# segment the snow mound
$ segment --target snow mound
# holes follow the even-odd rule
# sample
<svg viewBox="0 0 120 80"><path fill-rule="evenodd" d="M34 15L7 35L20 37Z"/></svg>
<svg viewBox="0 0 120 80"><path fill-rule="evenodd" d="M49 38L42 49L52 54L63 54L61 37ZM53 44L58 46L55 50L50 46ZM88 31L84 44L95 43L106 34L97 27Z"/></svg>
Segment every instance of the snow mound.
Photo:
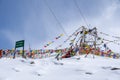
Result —
<svg viewBox="0 0 120 80"><path fill-rule="evenodd" d="M84 54L83 56L81 56L80 55L79 60L77 56L60 60L59 61L55 60L55 58L54 57L42 59L28 59L18 58L14 59L4 58L0 59L0 80L120 80L120 59L114 59L102 57L97 56L93 59L92 55L90 55L86 58L84 58Z"/></svg>

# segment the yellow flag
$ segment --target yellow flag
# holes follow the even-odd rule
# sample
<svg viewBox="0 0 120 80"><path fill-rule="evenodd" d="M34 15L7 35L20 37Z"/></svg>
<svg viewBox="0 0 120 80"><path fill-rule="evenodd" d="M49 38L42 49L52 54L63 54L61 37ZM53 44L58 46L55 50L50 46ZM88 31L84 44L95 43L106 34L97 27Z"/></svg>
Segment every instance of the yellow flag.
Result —
<svg viewBox="0 0 120 80"><path fill-rule="evenodd" d="M14 50L16 49L12 48L12 52L14 52Z"/></svg>
<svg viewBox="0 0 120 80"><path fill-rule="evenodd" d="M32 50L32 53L36 52L34 51L36 50Z"/></svg>
<svg viewBox="0 0 120 80"><path fill-rule="evenodd" d="M51 42L47 43L49 44L53 43Z"/></svg>
<svg viewBox="0 0 120 80"><path fill-rule="evenodd" d="M22 52L24 51L20 50L20 54L22 54Z"/></svg>
<svg viewBox="0 0 120 80"><path fill-rule="evenodd" d="M63 34L59 35L61 36L65 35Z"/></svg>
<svg viewBox="0 0 120 80"><path fill-rule="evenodd" d="M87 32L86 30L84 34L88 34L88 30Z"/></svg>
<svg viewBox="0 0 120 80"><path fill-rule="evenodd" d="M74 42L74 40L71 40L71 42Z"/></svg>

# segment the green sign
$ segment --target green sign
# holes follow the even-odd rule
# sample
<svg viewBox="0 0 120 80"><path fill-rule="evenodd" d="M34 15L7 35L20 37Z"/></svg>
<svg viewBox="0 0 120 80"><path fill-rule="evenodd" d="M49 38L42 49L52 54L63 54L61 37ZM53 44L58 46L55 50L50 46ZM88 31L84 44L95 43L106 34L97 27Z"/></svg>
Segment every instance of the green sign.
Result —
<svg viewBox="0 0 120 80"><path fill-rule="evenodd" d="M19 40L21 41L16 41L15 48L16 51L16 48L23 47L23 50L22 57L26 57L24 55L24 40ZM15 57L16 52L14 52L13 60Z"/></svg>
<svg viewBox="0 0 120 80"><path fill-rule="evenodd" d="M15 47L15 48L24 47L24 40L20 40L22 41L17 41Z"/></svg>

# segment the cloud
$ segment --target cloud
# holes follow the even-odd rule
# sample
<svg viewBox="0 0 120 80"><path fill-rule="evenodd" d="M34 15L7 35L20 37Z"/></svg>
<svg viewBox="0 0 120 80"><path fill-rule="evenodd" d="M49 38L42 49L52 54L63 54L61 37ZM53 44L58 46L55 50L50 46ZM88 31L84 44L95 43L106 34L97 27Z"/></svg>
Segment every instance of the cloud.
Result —
<svg viewBox="0 0 120 80"><path fill-rule="evenodd" d="M29 4L26 0L24 4L23 3L21 2L18 7L19 8L17 8L21 16L19 17L23 16L24 17L20 18L22 20L18 20L19 22L19 24L13 25L12 29L9 28L9 29L3 31L4 33L8 38L11 42L13 45L11 46L14 46L14 42L18 40L25 39L26 41L26 49L28 49L30 43L32 49L38 49L43 48L44 45L51 41L55 39L55 37L62 33L63 33L63 31L58 23L46 5L45 5L43 0L39 1L39 0L37 1L29 1ZM120 13L120 7L118 1L112 0L111 1L107 0L95 1L93 0L87 3L87 1L81 0L76 0L78 3L89 25L90 24L92 26L88 28L98 27L98 31L102 31L111 35L115 35L120 36L119 27L120 23L119 22L119 18L120 18L118 13ZM81 26L86 26L86 25L79 13L79 12L75 5L72 1L66 0L68 1L60 0L61 1L54 0L50 1L46 0L53 11L62 25L65 31L66 31L68 35L72 34L75 30ZM60 44L62 44L66 37L67 36L64 36L53 44L48 47L49 48L53 48ZM22 4L24 5L22 6L21 6ZM18 15L17 17L19 18ZM85 4L87 5L84 5Z"/></svg>

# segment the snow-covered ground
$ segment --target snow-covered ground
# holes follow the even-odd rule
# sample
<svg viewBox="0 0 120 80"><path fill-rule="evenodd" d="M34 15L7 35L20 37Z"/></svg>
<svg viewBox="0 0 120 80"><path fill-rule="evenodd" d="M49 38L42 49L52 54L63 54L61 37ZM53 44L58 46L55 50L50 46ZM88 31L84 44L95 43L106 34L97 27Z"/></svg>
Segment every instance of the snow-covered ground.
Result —
<svg viewBox="0 0 120 80"><path fill-rule="evenodd" d="M96 56L94 60L92 57L92 55L90 55L86 58L83 57L85 56L81 56L80 60L77 60L76 57L69 58L67 59L63 59L59 61L55 60L52 56L52 58L38 59L28 59L18 58L14 59L4 58L0 59L0 80L120 80L120 70L112 70L110 69L116 68L120 68L120 59L113 59L109 58L101 57ZM32 63L34 64L31 64Z"/></svg>

